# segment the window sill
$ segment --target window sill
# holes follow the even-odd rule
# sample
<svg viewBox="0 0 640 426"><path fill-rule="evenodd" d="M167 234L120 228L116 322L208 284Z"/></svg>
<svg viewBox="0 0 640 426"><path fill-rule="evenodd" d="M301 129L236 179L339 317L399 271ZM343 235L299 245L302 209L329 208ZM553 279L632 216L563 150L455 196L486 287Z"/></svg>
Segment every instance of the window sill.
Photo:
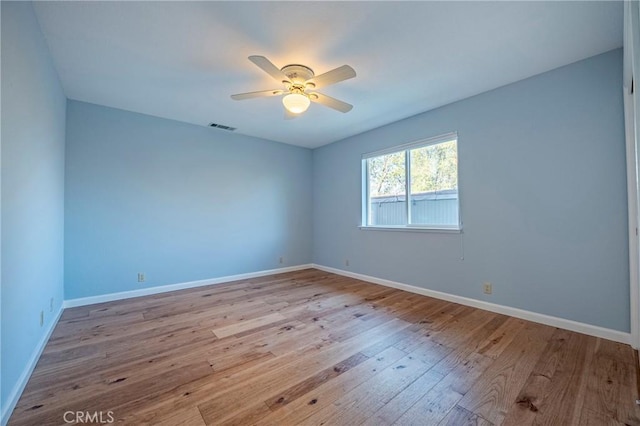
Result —
<svg viewBox="0 0 640 426"><path fill-rule="evenodd" d="M426 227L413 227L399 226L395 227L391 226L359 226L359 230L370 231L390 231L413 232L440 233L447 233L458 234L462 233L462 228L448 228Z"/></svg>

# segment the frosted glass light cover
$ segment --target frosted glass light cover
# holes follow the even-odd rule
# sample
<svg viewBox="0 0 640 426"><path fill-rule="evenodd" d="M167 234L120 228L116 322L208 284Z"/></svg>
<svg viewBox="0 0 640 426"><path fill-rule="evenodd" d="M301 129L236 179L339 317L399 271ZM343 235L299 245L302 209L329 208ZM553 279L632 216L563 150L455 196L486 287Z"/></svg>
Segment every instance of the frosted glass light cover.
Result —
<svg viewBox="0 0 640 426"><path fill-rule="evenodd" d="M292 93L285 96L282 100L283 104L287 110L294 114L298 114L303 112L307 110L310 104L310 101L308 97L304 95L296 93Z"/></svg>

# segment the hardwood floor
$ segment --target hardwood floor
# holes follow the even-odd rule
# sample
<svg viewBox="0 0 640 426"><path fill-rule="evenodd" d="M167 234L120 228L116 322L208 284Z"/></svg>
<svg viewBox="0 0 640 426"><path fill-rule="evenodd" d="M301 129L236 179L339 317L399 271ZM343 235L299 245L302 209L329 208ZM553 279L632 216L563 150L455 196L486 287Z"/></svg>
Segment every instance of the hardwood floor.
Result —
<svg viewBox="0 0 640 426"><path fill-rule="evenodd" d="M82 415L82 420L113 421L124 424L183 425L388 425L534 425L640 425L640 408L634 404L637 396L637 362L630 346L314 270L303 271L65 310L8 424L13 425L58 425Z"/></svg>

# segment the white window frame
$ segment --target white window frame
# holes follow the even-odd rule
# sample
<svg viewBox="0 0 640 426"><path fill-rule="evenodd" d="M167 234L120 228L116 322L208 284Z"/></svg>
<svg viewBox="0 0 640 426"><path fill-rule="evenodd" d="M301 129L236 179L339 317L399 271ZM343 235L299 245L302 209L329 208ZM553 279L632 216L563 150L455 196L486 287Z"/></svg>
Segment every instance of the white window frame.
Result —
<svg viewBox="0 0 640 426"><path fill-rule="evenodd" d="M462 219L460 205L460 162L458 154L458 162L456 172L458 180L458 195L457 199L458 223L451 225L429 225L411 224L411 209L409 201L411 183L410 156L409 152L412 150L455 140L457 152L459 147L459 140L457 132L452 132L445 134L436 136L368 153L362 155L362 182L361 193L362 197L361 212L361 221L360 230L367 230L401 231L422 232L447 232L460 233L462 230ZM407 225L369 225L370 205L370 191L369 184L368 159L375 157L402 152L403 150L405 154L405 191L407 215Z"/></svg>

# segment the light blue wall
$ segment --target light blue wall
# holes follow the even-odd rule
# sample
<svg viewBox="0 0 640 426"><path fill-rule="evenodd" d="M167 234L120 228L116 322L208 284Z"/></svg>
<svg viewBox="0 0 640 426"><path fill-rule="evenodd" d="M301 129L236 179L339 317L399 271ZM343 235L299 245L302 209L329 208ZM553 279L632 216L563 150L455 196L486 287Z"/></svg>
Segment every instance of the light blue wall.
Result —
<svg viewBox="0 0 640 426"><path fill-rule="evenodd" d="M70 100L67 111L66 190L65 219L65 298L70 299L145 288L309 263L311 259L311 177L312 155L310 150L230 133L220 130L173 121ZM137 283L137 272L146 273L146 283ZM279 263L280 256L284 256L284 264Z"/></svg>
<svg viewBox="0 0 640 426"><path fill-rule="evenodd" d="M622 51L616 50L319 148L313 152L314 194L314 262L320 264L417 286L551 315L622 331L629 332L629 286L625 154L622 94ZM360 157L364 153L453 131L459 132L461 210L464 234L450 234L368 231L359 230L361 180ZM482 281L493 282L493 295L482 294Z"/></svg>
<svg viewBox="0 0 640 426"><path fill-rule="evenodd" d="M30 3L3 2L1 6L2 21L1 38L2 59L1 106L1 276L1 406L4 413L22 375L29 366L28 362L61 306L63 295L63 256L65 109L66 101ZM44 327L39 325L40 311L44 311ZM54 300L53 312L49 311L52 296Z"/></svg>

